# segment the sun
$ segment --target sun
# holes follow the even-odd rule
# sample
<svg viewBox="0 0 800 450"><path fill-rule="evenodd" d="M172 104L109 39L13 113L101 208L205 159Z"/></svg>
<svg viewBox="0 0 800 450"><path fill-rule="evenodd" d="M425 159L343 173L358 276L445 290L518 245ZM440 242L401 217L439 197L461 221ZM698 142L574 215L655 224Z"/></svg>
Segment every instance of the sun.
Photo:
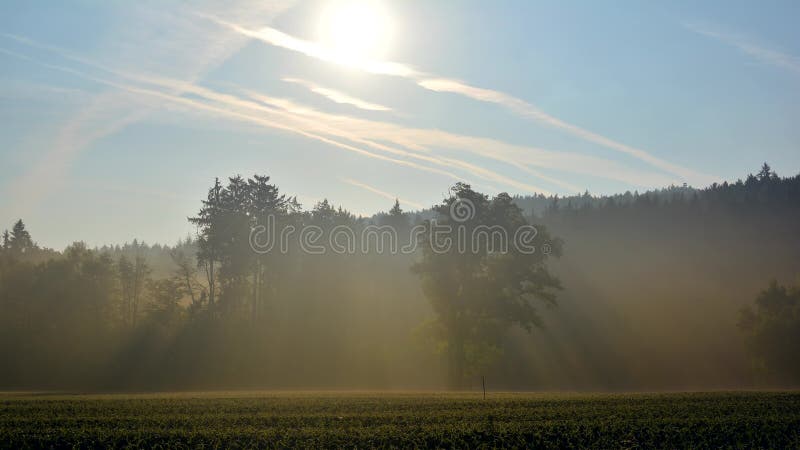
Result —
<svg viewBox="0 0 800 450"><path fill-rule="evenodd" d="M387 11L378 0L340 0L331 2L321 15L320 26L320 39L323 45L335 54L337 60L347 63L355 63L382 58L389 45L392 24Z"/></svg>

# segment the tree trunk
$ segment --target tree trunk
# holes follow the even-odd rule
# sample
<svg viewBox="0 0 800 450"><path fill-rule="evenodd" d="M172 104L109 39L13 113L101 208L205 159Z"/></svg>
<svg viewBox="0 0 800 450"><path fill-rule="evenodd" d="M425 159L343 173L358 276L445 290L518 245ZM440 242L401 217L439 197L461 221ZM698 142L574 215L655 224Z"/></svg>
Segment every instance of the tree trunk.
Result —
<svg viewBox="0 0 800 450"><path fill-rule="evenodd" d="M452 390L462 390L464 386L465 356L464 351L464 338L461 327L455 313L453 313L449 322L450 334L450 340L448 348L449 364L449 388Z"/></svg>
<svg viewBox="0 0 800 450"><path fill-rule="evenodd" d="M260 290L260 263L256 260L256 265L253 276L253 288L251 310L251 320L255 323L257 319L258 313L258 306Z"/></svg>
<svg viewBox="0 0 800 450"><path fill-rule="evenodd" d="M207 275L209 291L209 306L213 306L215 302L215 279L214 266L214 262L213 258L210 258L208 266Z"/></svg>

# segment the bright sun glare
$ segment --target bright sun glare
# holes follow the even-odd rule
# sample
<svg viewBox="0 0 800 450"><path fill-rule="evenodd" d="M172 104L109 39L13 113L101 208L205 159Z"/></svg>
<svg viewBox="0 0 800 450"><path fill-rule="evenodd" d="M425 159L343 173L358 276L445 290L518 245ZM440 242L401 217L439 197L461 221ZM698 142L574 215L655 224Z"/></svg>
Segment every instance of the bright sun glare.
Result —
<svg viewBox="0 0 800 450"><path fill-rule="evenodd" d="M378 0L339 0L331 2L322 14L320 28L320 35L322 43L336 54L336 58L344 62L351 63L380 58L387 49L391 35L391 21L386 10Z"/></svg>

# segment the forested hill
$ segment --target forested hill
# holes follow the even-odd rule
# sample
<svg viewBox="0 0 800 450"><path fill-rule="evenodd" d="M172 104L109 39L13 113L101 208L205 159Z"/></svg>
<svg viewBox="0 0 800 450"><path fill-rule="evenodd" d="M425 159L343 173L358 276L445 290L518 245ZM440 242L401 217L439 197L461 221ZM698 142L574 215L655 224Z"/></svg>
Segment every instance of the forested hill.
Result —
<svg viewBox="0 0 800 450"><path fill-rule="evenodd" d="M536 220L565 241L563 257L555 263L555 271L566 288L529 360L536 363L518 379L520 383L536 378L557 388L563 384L607 388L670 388L737 387L764 380L765 373L751 370L760 364L749 359L744 337L738 328L740 308L751 303L772 278L789 285L800 281L800 177L779 178L766 166L757 174L732 184L724 183L703 189L673 188L638 195L628 194L598 198L580 204L575 197L539 202L542 217ZM781 338L771 345L797 352L798 346ZM515 199L524 206L526 199Z"/></svg>
<svg viewBox="0 0 800 450"><path fill-rule="evenodd" d="M248 229L225 225L220 248L208 248L208 238L181 240L176 247L138 243L90 249L78 243L61 252L39 248L20 220L4 235L0 255L0 356L4 360L0 388L179 389L265 387L368 388L444 386L448 364L441 351L447 348L435 321L438 305L426 296L425 283L411 268L420 261L421 254L310 254L295 251L284 255L254 255L246 248ZM552 307L532 302L542 328L511 327L508 333L487 327L486 344L469 347L468 382L481 373L498 389L695 389L756 387L775 380L763 359L755 359L740 326L740 313L773 279L792 284L800 273L800 177L779 178L766 166L741 182L696 189L684 187L603 197L515 197L526 219L542 229L541 239L563 242L563 256L546 260L546 267L562 285ZM359 230L371 223L394 225L404 229L433 216L443 208L405 214L398 207L370 218L358 218L324 200L307 211L280 194L265 176L247 180L234 176L226 186L217 183L208 193L210 199L251 188L296 223L329 230L341 224ZM775 336L760 343L776 355L797 354L799 341ZM800 385L800 367L781 367L782 381ZM475 198L513 213L502 195L490 200L473 192ZM210 200L198 201L199 219L208 211Z"/></svg>
<svg viewBox="0 0 800 450"><path fill-rule="evenodd" d="M528 214L542 216L556 211L566 213L577 210L630 207L634 208L638 207L651 208L658 205L663 206L687 204L704 209L735 209L740 207L771 208L787 208L795 210L800 207L800 175L781 178L765 163L757 174L749 174L744 180L740 179L733 183L724 182L720 184L716 183L704 188L696 188L685 185L681 186L673 186L641 193L630 191L609 196L591 196L588 191L583 194L563 197L538 195L530 196L514 196L514 202Z"/></svg>

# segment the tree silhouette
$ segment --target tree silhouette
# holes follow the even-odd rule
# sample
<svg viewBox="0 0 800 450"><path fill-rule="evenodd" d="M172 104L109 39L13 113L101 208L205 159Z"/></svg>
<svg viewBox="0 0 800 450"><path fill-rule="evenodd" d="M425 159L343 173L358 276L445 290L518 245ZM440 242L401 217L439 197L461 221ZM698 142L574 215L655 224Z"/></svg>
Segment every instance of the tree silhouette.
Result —
<svg viewBox="0 0 800 450"><path fill-rule="evenodd" d="M776 281L772 281L768 288L761 292L756 298L754 308L749 306L743 309L740 314L739 327L745 335L747 347L754 359L757 370L763 381L770 384L796 386L800 383L800 360L797 355L800 350L800 287L787 287L779 285Z"/></svg>
<svg viewBox="0 0 800 450"><path fill-rule="evenodd" d="M217 178L197 216L188 220L198 226L198 262L205 270L207 279L209 306L216 307L221 312L232 313L238 310L245 310L248 303L251 318L255 320L265 296L265 288L270 281L269 267L274 266L274 256L269 254L258 255L251 247L250 238L251 230L257 226L267 226L267 220L284 221L289 214L291 204L275 185L269 183L270 177L255 175L249 179L238 176L229 178L227 186L223 186Z"/></svg>
<svg viewBox="0 0 800 450"><path fill-rule="evenodd" d="M483 245L469 237L477 235L475 231L497 226L512 238L520 227L528 225L520 209L507 194L500 194L490 200L486 195L473 191L468 184L458 183L451 190L451 195L435 208L437 215L435 220L426 222L422 240L422 259L411 268L422 278L423 289L434 310L435 319L426 325L429 332L436 339L446 355L450 372L450 386L455 389L463 388L465 376L486 365L502 351L503 337L510 326L517 325L528 331L542 323L532 302L539 299L549 305L555 305L555 291L561 288L559 281L549 273L545 265L549 253L542 251L547 243L557 256L560 251L560 242L551 238L543 229L538 230L535 245L540 251L526 253L512 244L503 251L501 242L493 234L485 240ZM466 215L459 215L455 211L460 207L467 208ZM450 246L442 247L441 242L452 242ZM444 234L437 234L434 230L445 230Z"/></svg>
<svg viewBox="0 0 800 450"><path fill-rule="evenodd" d="M34 249L35 246L28 231L26 229L22 220L20 218L14 225L8 239L8 248L15 254L19 255L27 253Z"/></svg>
<svg viewBox="0 0 800 450"><path fill-rule="evenodd" d="M400 206L399 199L396 199L394 204L392 208L390 209L389 214L390 216L397 217L402 215L403 211Z"/></svg>
<svg viewBox="0 0 800 450"><path fill-rule="evenodd" d="M209 307L213 308L215 304L217 291L217 269L215 265L220 259L222 242L220 218L222 214L221 196L222 186L219 179L215 179L214 186L208 191L207 198L203 200L201 209L196 217L189 218L190 223L198 227L198 250L197 257L198 265L204 269L207 282L208 300Z"/></svg>
<svg viewBox="0 0 800 450"><path fill-rule="evenodd" d="M194 256L188 254L183 248L175 248L170 250L170 257L176 266L175 275L181 282L185 293L190 296L191 304L196 307L200 306L197 292L201 290L202 287L198 285L196 278L196 264Z"/></svg>
<svg viewBox="0 0 800 450"><path fill-rule="evenodd" d="M777 178L777 176L772 170L768 163L764 162L759 172L756 176L756 180L757 179L762 182L773 180Z"/></svg>
<svg viewBox="0 0 800 450"><path fill-rule="evenodd" d="M167 388L178 388L193 384L214 387L249 385L342 386L388 385L429 386L440 370L450 370L450 386L457 388L480 369L508 387L623 388L742 385L750 380L750 363L734 344L740 337L732 320L706 321L704 316L730 317L732 304L772 275L784 281L797 273L800 211L800 176L779 178L768 165L739 181L717 183L701 190L685 186L607 196L590 195L510 197L504 194L490 198L459 183L441 204L413 214L405 213L396 199L386 212L363 219L325 200L306 211L294 198L285 198L267 177L234 178L214 182L196 218L198 237L171 247L134 242L91 249L78 242L59 252L37 247L21 220L4 235L0 267L0 388ZM453 230L439 237L457 240L460 225L468 234L483 226L500 226L510 234L534 220L567 239L572 249L557 268L544 252L529 254L482 247L494 237L484 236L477 252L454 250L442 253L422 236L417 253L395 255L377 250L317 255L305 251L294 235L285 248L261 254L248 248L249 229L274 215L277 228L319 226L325 244L339 225L358 233L374 225L395 227L401 240L409 237L412 225L450 224ZM796 344L797 288L769 288L740 322L748 350L765 383L797 385ZM519 330L533 330L543 322L536 309L554 303L559 284L550 269L569 284L569 292L559 296L560 310L546 319L554 325L531 341ZM408 344L408 333L428 316L419 333L434 340L421 349ZM556 256L561 245L537 224L536 250L548 243ZM467 199L475 209L462 222L450 215L465 204ZM442 366L426 350L439 350Z"/></svg>
<svg viewBox="0 0 800 450"><path fill-rule="evenodd" d="M148 280L147 287L152 301L148 309L149 317L164 325L168 325L180 316L181 308L179 302L186 294L183 282L179 277L173 277L156 280Z"/></svg>

